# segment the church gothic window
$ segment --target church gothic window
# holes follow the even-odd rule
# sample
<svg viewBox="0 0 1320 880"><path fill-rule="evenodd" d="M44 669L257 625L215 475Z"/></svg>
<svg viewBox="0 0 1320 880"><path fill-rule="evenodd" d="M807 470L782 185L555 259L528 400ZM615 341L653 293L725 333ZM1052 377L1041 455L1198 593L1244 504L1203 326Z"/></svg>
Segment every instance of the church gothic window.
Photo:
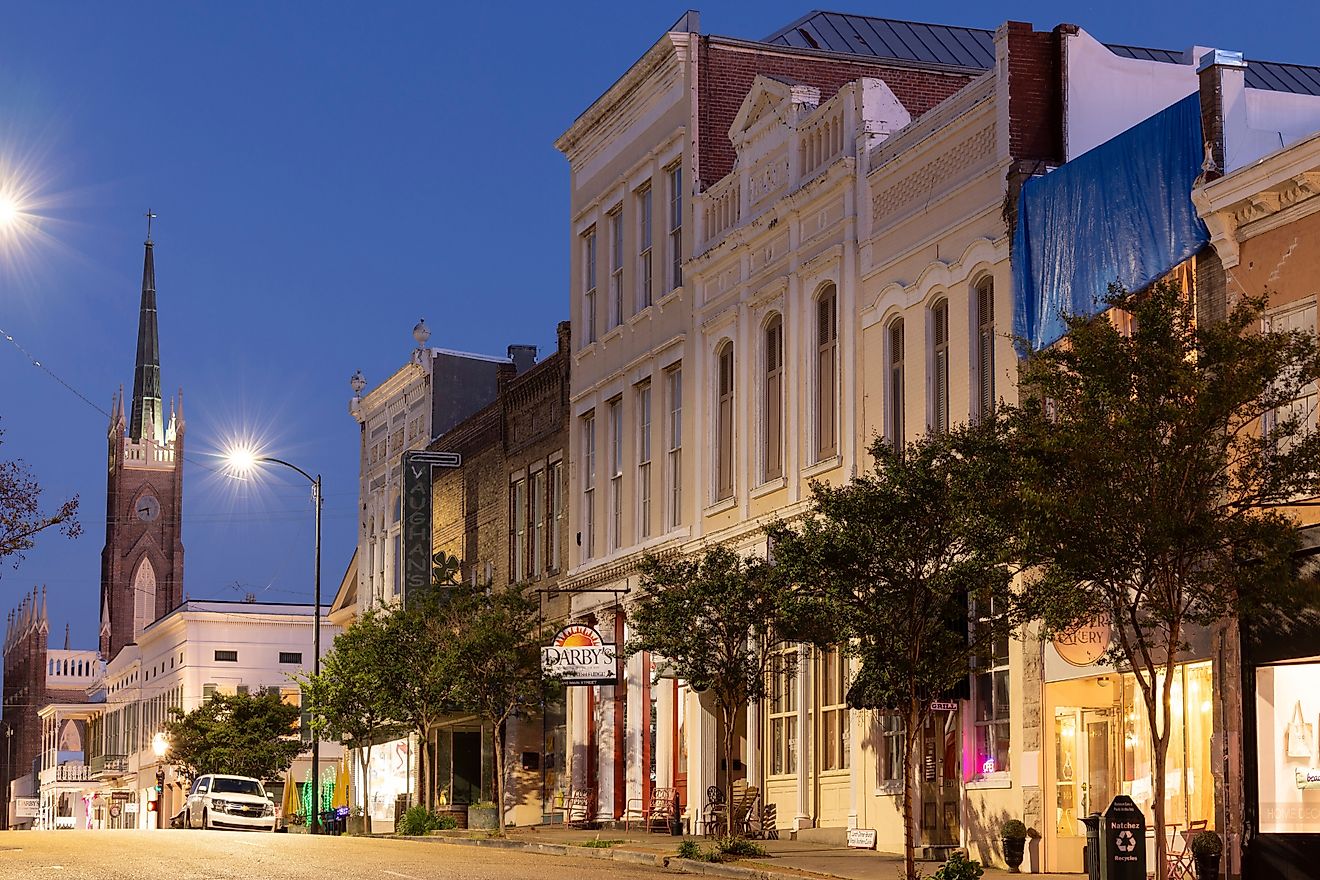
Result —
<svg viewBox="0 0 1320 880"><path fill-rule="evenodd" d="M155 620L157 583L155 571L149 559L144 557L139 564L132 581L132 588L134 596L134 638L141 634L144 629Z"/></svg>

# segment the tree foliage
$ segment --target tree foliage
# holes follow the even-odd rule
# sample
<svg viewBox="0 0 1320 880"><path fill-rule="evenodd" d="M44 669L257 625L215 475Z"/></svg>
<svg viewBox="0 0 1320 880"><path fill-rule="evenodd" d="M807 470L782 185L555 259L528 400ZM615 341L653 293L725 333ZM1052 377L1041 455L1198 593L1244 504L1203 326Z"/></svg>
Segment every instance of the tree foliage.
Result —
<svg viewBox="0 0 1320 880"><path fill-rule="evenodd" d="M455 708L449 674L442 657L446 648L432 622L439 616L448 591L434 590L412 598L390 611L385 619L385 638L389 646L390 661L381 674L386 679L389 716L416 734L420 743L428 743L430 729ZM434 791L426 781L431 778L427 747L418 748L418 790L420 802L429 809L433 806Z"/></svg>
<svg viewBox="0 0 1320 880"><path fill-rule="evenodd" d="M297 731L300 714L300 707L282 702L278 691L267 690L256 694L216 695L201 706L186 714L177 708L171 709L171 718L164 726L171 746L164 759L189 781L208 772L252 777L264 781L276 779L288 769L303 747Z"/></svg>
<svg viewBox="0 0 1320 880"><path fill-rule="evenodd" d="M880 438L873 443L874 471L839 487L813 482L811 508L799 524L774 523L770 528L776 573L795 588L796 619L812 622L819 629L799 636L820 643L836 642L861 661L847 693L849 706L897 713L904 719L903 758L906 876L915 879L913 797L915 747L933 700L949 699L966 681L973 657L989 649L994 638L1003 638L1012 602L1009 569L1002 563L997 535L976 504L981 487L977 468L959 455L952 436L930 435L897 450ZM969 627L969 609L986 621Z"/></svg>
<svg viewBox="0 0 1320 880"><path fill-rule="evenodd" d="M302 679L305 699L313 710L312 727L317 736L337 739L348 748L356 751L362 773L364 804L370 805L369 766L374 743L397 735L400 725L394 721L392 698L395 650L386 616L376 610L368 610L336 637L332 648L321 660L321 674ZM370 806L364 812L366 831L370 833Z"/></svg>
<svg viewBox="0 0 1320 880"><path fill-rule="evenodd" d="M695 691L710 690L719 709L724 744L726 803L733 804L732 787L737 714L749 703L766 697L771 664L791 627L789 593L763 559L746 559L728 548L716 546L693 558L645 556L640 566L643 594L629 612L633 637L624 648L629 655L644 651L664 657Z"/></svg>
<svg viewBox="0 0 1320 880"><path fill-rule="evenodd" d="M81 526L76 517L79 501L76 495L60 504L53 512L43 511L40 504L41 487L22 460L0 461L0 560L11 559L15 567L22 561L24 553L34 547L37 534L48 529L56 528L67 537L77 537L81 531ZM0 443L4 432L0 431Z"/></svg>
<svg viewBox="0 0 1320 880"><path fill-rule="evenodd" d="M496 795L501 832L504 826L506 781L505 726L510 719L524 717L541 707L546 681L540 664L539 602L516 587L491 593L482 588L455 586L432 619L430 629L437 651L440 675L449 687L448 697L460 711L471 712L493 727Z"/></svg>
<svg viewBox="0 0 1320 880"><path fill-rule="evenodd" d="M1108 660L1134 672L1151 723L1155 828L1164 828L1165 771L1170 734L1173 670L1192 628L1300 599L1304 590L1292 560L1300 539L1288 503L1320 493L1320 436L1306 428L1315 415L1296 405L1320 377L1320 359L1312 334L1261 332L1264 299L1243 298L1222 321L1199 322L1178 287L1162 283L1139 295L1112 288L1106 305L1131 315L1133 330L1125 335L1109 317L1068 317L1064 342L1027 358L1021 376L1022 405L1003 409L996 420L998 457L987 455L988 469L1002 478L997 517L1011 537L1011 555L1032 568L1024 586L1025 607L1047 637L1097 619L1111 620L1114 637ZM1165 839L1157 834L1156 865L1165 876Z"/></svg>

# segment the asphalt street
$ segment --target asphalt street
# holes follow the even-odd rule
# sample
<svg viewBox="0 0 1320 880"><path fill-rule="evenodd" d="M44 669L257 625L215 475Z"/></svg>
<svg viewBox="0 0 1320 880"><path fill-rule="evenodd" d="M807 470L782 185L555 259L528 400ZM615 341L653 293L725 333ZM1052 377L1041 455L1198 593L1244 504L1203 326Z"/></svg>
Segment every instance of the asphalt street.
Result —
<svg viewBox="0 0 1320 880"><path fill-rule="evenodd" d="M655 880L669 872L608 861L569 858L417 841L244 832L171 830L167 831L100 831L0 832L0 878L91 880L347 880L544 880L552 876L570 876L577 880Z"/></svg>

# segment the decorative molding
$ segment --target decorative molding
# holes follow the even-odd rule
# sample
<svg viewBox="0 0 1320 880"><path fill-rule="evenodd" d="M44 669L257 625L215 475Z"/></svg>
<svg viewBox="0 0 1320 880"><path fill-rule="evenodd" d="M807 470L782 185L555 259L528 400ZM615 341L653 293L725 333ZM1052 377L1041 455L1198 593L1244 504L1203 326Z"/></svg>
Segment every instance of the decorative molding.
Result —
<svg viewBox="0 0 1320 880"><path fill-rule="evenodd" d="M872 218L873 230L883 226L885 221L901 213L903 209L920 200L929 200L938 187L944 188L962 172L983 163L987 157L992 157L995 143L995 126L993 122L973 132L951 147L913 170L901 175L900 179L872 197Z"/></svg>

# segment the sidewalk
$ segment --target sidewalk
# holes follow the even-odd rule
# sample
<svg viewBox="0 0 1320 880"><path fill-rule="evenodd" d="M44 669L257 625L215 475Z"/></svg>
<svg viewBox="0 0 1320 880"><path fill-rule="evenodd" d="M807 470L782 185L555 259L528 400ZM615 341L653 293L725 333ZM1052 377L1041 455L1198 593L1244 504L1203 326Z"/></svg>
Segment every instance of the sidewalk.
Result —
<svg viewBox="0 0 1320 880"><path fill-rule="evenodd" d="M895 877L902 863L901 854L862 850L784 839L754 841L768 852L768 857L723 863L783 878L834 878L838 880L872 880ZM684 839L694 840L704 846L711 841L700 837L683 838L637 830L604 829L596 830L567 829L560 826L533 826L508 829L508 841L531 845L553 845L583 849L585 853L604 855L604 851L582 846L593 840L617 842L610 851L641 857L675 857L678 845ZM680 864L696 873L724 873L705 863L684 861ZM432 837L461 838L480 843L482 839L469 832L433 832ZM1031 876L1056 880L1078 880L1085 875L1063 874L1036 874ZM1006 870L986 867L985 878L1000 878L1010 876ZM920 864L925 875L933 874L940 863L925 862Z"/></svg>

